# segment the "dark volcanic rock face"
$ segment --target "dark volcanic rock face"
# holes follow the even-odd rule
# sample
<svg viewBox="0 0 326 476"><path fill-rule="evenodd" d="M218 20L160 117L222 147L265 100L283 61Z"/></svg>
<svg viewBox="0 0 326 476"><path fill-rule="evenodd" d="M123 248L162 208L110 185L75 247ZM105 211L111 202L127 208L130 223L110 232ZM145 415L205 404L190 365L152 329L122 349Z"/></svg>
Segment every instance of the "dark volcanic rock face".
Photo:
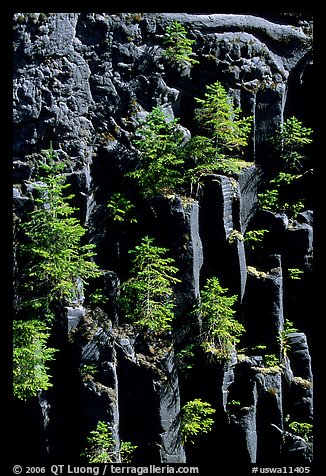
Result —
<svg viewBox="0 0 326 476"><path fill-rule="evenodd" d="M27 154L39 150L40 146L47 147L50 140L77 159L89 160L95 146L102 144L108 147L114 139L123 144L128 131L128 123L144 109L148 111L157 104L173 109L178 117L186 120L186 127L192 118L183 116L193 104L193 98L204 86L218 79L230 89L246 114L255 114L255 147L269 134L270 129L282 120L286 98L287 81L292 74L299 74L298 65L308 62L311 49L310 37L300 28L276 24L255 16L243 15L133 14L57 13L48 14L21 14L15 15L14 38L14 109L15 132L14 153L17 158L25 158ZM197 40L194 51L202 63L183 77L170 78L164 67L162 37L165 26L174 20L180 21L189 31L190 38Z"/></svg>
<svg viewBox="0 0 326 476"><path fill-rule="evenodd" d="M289 422L312 423L312 364L309 349L312 340L306 311L312 291L313 220L310 173L301 180L300 190L308 197L307 208L293 220L285 214L259 210L257 192L276 167L267 139L284 118L298 112L298 103L308 101L312 48L311 21L289 16L266 19L259 15L160 13L84 13L15 13L13 34L14 46L13 108L14 132L14 203L16 221L25 220L35 198L34 182L41 151L52 145L65 165L65 172L80 220L88 229L87 239L96 245L96 259L103 275L85 291L80 302L66 304L52 334L60 355L52 367L53 387L25 406L15 402L20 425L24 427L19 443L24 447L23 458L47 461L79 462L88 434L101 419L109 424L117 455L123 440L137 445L133 462L140 465L153 463L230 464L247 464L311 463L311 440L290 430ZM137 165L137 155L131 141L136 123L158 105L172 118L179 118L186 141L199 132L194 118L195 98L203 97L206 85L219 80L245 116L253 116L253 132L244 157L245 167L231 176L212 174L204 176L194 197L185 197L170 190L146 201L125 175ZM173 330L166 338L150 335L121 320L119 305L119 284L130 277L130 252L145 234L154 237L159 246L167 247L178 268L180 281L174 289L176 319ZM208 359L201 349L187 366L179 355L190 344L198 345L202 319L191 312L207 279L216 275L231 295L237 294L236 314L247 330L228 363ZM181 406L195 397L208 401L215 409L213 432L203 435L196 445L184 444L180 434ZM181 69L173 68L163 56L165 27L173 21L179 21L187 29L198 64ZM127 192L135 199L137 223L110 223L106 203L115 192ZM245 237L247 229L268 229L269 235L264 247L256 252L247 248ZM89 295L98 288L110 299L97 307L89 303ZM287 335L286 348L281 340L288 318L300 329ZM290 281L290 269L299 269L303 272L302 281ZM15 259L14 281L20 281L20 268ZM301 119L309 118L309 107L303 107Z"/></svg>

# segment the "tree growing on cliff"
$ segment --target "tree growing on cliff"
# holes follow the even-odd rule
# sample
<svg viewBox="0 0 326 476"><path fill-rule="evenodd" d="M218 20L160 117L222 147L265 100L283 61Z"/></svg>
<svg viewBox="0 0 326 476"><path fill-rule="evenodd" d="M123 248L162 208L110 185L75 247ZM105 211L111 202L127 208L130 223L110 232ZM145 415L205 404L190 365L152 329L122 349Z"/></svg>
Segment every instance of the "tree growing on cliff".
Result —
<svg viewBox="0 0 326 476"><path fill-rule="evenodd" d="M259 203L261 208L276 213L286 213L290 218L295 219L298 214L306 207L305 200L298 195L297 190L302 190L302 185L300 188L300 181L305 176L304 166L308 158L305 152L305 148L312 143L311 135L313 130L304 126L296 117L292 116L285 121L272 136L270 140L276 156L279 160L279 172L258 195Z"/></svg>
<svg viewBox="0 0 326 476"><path fill-rule="evenodd" d="M174 265L174 260L166 256L168 249L154 245L154 239L146 236L142 240L140 245L136 246L130 253L133 256L131 269L132 277L121 285L121 290L120 303L126 318L130 320L139 326L156 334L160 334L171 329L171 322L174 316L174 309L175 305L173 297L173 285L181 281L175 276L179 270Z"/></svg>
<svg viewBox="0 0 326 476"><path fill-rule="evenodd" d="M135 216L135 205L131 201L126 198L126 196L119 192L117 192L112 195L107 204L107 207L109 211L109 216L112 221L118 223L136 223L137 219Z"/></svg>
<svg viewBox="0 0 326 476"><path fill-rule="evenodd" d="M183 172L184 160L181 153L184 135L178 124L177 119L168 120L163 110L159 107L155 107L147 116L145 120L139 124L135 131L135 135L132 142L139 152L139 165L137 169L126 174L138 182L141 192L144 197L151 197L164 191L178 188L183 182Z"/></svg>
<svg viewBox="0 0 326 476"><path fill-rule="evenodd" d="M243 148L247 146L251 129L252 121L251 117L240 118L241 108L235 108L232 100L223 86L218 80L214 83L206 86L206 90L204 98L194 98L199 105L195 112L195 119L200 126L204 135L197 135L193 137L186 143L184 148L185 160L190 165L186 175L188 181L190 181L192 191L194 185L199 184L202 176L212 173L220 173L228 175L233 175L239 172L241 168L249 164L242 159Z"/></svg>
<svg viewBox="0 0 326 476"><path fill-rule="evenodd" d="M129 442L125 442L121 441L120 446L120 450L116 449L116 445L108 426L106 422L102 421L98 421L96 430L92 430L87 438L88 445L85 451L80 455L86 457L89 463L115 463L119 462L130 463L132 458L133 452L138 447L133 445Z"/></svg>
<svg viewBox="0 0 326 476"><path fill-rule="evenodd" d="M82 243L86 230L73 215L77 209L70 205L70 200L74 195L65 195L65 190L69 187L62 172L64 168L64 163L59 161L55 152L50 146L50 150L44 151L44 161L39 165L41 173L34 185L37 195L35 199L35 206L27 221L21 225L26 237L26 243L20 246L25 264L23 271L23 292L27 293L23 304L25 311L33 312L35 318L50 319L54 316L51 309L52 304L63 303L78 299L82 285L87 283L89 279L100 275L98 267L92 259L94 255L94 245Z"/></svg>
<svg viewBox="0 0 326 476"><path fill-rule="evenodd" d="M203 401L199 398L197 398L188 402L182 407L181 412L180 430L182 441L185 443L189 442L193 444L196 437L204 433L208 433L212 428L214 421L211 417L215 412L216 410L212 408L208 402Z"/></svg>
<svg viewBox="0 0 326 476"><path fill-rule="evenodd" d="M240 118L241 108L235 108L233 101L222 84L218 80L214 83L206 86L206 90L204 98L194 98L199 106L195 113L195 118L200 125L213 141L217 154L222 157L226 157L233 156L235 152L239 153L242 148L248 145L248 140L252 124L252 117Z"/></svg>
<svg viewBox="0 0 326 476"><path fill-rule="evenodd" d="M284 165L285 170L294 173L303 168L303 164L307 157L304 153L304 149L312 142L311 136L313 132L312 128L305 127L302 122L293 116L284 121L284 122L271 138L271 142L278 153L280 158Z"/></svg>
<svg viewBox="0 0 326 476"><path fill-rule="evenodd" d="M37 395L41 389L45 390L52 386L48 372L47 363L54 359L55 349L47 347L47 343L50 329L41 321L33 320L24 321L20 320L15 320L13 326L13 395L20 399L24 400Z"/></svg>
<svg viewBox="0 0 326 476"><path fill-rule="evenodd" d="M92 277L99 276L100 272L96 264L92 261L94 245L81 244L86 230L73 215L75 209L68 203L72 195L65 197L64 192L68 186L62 173L64 166L58 159L51 146L44 154L44 161L39 166L42 173L34 187L37 194L34 204L35 205L26 222L21 224L25 242L20 247L20 258L22 267L20 289L21 297L18 312L24 316L24 320L14 320L13 327L14 395L24 400L50 387L47 362L53 358L55 349L46 348L50 329L57 307L79 298L82 291L81 287Z"/></svg>
<svg viewBox="0 0 326 476"><path fill-rule="evenodd" d="M187 30L185 28L180 22L175 21L166 27L163 43L169 47L164 51L163 55L168 61L177 66L182 67L191 66L195 64L200 63L192 57L194 54L191 46L195 43L195 40L191 40L188 36Z"/></svg>
<svg viewBox="0 0 326 476"><path fill-rule="evenodd" d="M304 200L296 197L293 193L289 193L290 185L294 191L295 189L295 184L298 183L303 176L302 174L280 172L276 177L269 182L265 191L258 193L258 202L261 208L276 213L286 213L291 218L295 219L298 214L304 210L305 206ZM300 187L298 187L299 191Z"/></svg>
<svg viewBox="0 0 326 476"><path fill-rule="evenodd" d="M237 295L229 296L226 295L228 289L221 286L217 277L213 277L208 279L206 284L201 292L201 300L195 308L194 313L201 316L202 321L201 344L206 353L213 355L218 361L225 361L229 359L236 343L239 342L239 338L245 330L242 324L237 321L234 317L235 311L233 307L237 299Z"/></svg>

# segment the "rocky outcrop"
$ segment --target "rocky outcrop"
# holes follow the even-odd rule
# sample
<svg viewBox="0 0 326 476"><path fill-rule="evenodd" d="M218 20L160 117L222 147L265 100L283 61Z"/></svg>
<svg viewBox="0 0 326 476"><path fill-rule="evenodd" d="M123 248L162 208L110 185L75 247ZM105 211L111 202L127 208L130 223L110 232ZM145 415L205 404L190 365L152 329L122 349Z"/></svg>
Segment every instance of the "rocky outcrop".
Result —
<svg viewBox="0 0 326 476"><path fill-rule="evenodd" d="M96 246L96 260L103 274L62 310L51 337L59 351L57 360L51 367L53 387L25 406L16 403L19 422L24 428L18 442L25 445L21 455L49 461L79 462L87 436L100 419L107 422L111 431L118 462L121 441L129 441L136 446L133 462L140 465L152 463L210 463L216 465L236 458L239 464L281 464L285 462L311 463L311 442L290 431L289 421L312 423L312 364L309 349L311 344L306 310L311 290L313 239L312 204L292 221L287 215L258 210L257 191L275 167L267 139L276 126L282 123L285 109L289 116L309 88L307 71L311 62L311 22L300 19L291 24L279 23L257 15L162 13L15 13L14 18L14 73L13 100L14 136L14 205L16 221L24 220L35 199L34 178L41 151L51 144L66 165L65 172L79 217L88 229L87 239ZM207 174L199 185L195 199L170 192L144 201L124 175L138 162L130 140L136 121L159 104L171 118L178 117L186 139L198 132L194 119L195 97L203 97L205 86L219 79L245 115L253 115L253 132L245 159L249 163L231 177L220 174ZM132 325L121 322L118 303L119 283L129 277L130 258L128 253L145 234L154 237L159 245L168 248L179 270L180 283L175 286L176 317L173 330L166 338L147 335ZM200 317L191 313L206 279L215 275L231 295L238 294L237 315L246 328L245 335L226 364L209 360L200 349L186 369L182 368L180 352L192 344L198 344L201 327ZM197 397L209 401L216 410L213 430L193 446L183 445L180 435L180 411L186 402ZM198 64L179 70L171 67L163 56L165 27L175 19L187 28ZM109 223L106 204L114 192L128 191L136 200L137 223L120 225ZM246 246L245 232L255 228L269 230L263 249L254 252ZM280 341L286 319L292 320L301 331L289 334L285 353ZM90 303L89 296L99 288L109 300L97 307ZM304 194L309 195L311 176L307 173L300 186ZM302 280L290 281L290 268L303 270ZM15 280L20 281L20 269L15 259ZM265 355L274 356L274 366L268 363Z"/></svg>
<svg viewBox="0 0 326 476"><path fill-rule="evenodd" d="M135 454L135 461L149 460L154 462L173 463L180 463L185 462L185 455L183 446L180 439L179 428L180 398L178 380L172 347L168 348L164 341L151 345L143 341L141 336L122 328L116 328L113 333L115 337L118 354L119 404L121 418L120 425L120 431L135 444L140 444Z"/></svg>
<svg viewBox="0 0 326 476"><path fill-rule="evenodd" d="M311 38L302 28L276 24L253 15L209 15L133 13L129 14L69 13L44 14L16 13L14 28L14 112L15 132L14 151L17 174L26 173L19 161L26 162L26 155L39 150L39 146L47 147L51 139L76 160L90 161L95 146L108 145L116 140L123 144L128 132L128 122L143 109L150 110L154 103L171 108L183 119L189 108L194 93L217 77L231 89L246 114L255 114L255 144L263 142L272 126L278 124L282 118L287 91L286 84L289 77L298 65L308 63L311 50ZM162 36L165 26L173 20L178 20L188 28L191 36L197 41L194 50L202 64L181 81L171 83L164 71Z"/></svg>
<svg viewBox="0 0 326 476"><path fill-rule="evenodd" d="M240 209L240 190L238 182L232 178L221 175L208 175L205 180L202 195L200 201L201 211L201 230L203 246L204 260L202 274L203 280L213 276L222 275L225 280L224 284L242 299L245 287L247 274L246 269L246 262L244 250L243 237L240 231L241 226Z"/></svg>
<svg viewBox="0 0 326 476"><path fill-rule="evenodd" d="M270 262L271 268L267 267L266 271L249 266L248 271L247 286L243 306L244 320L246 331L246 340L248 345L252 347L262 344L266 345L272 353L279 353L279 344L277 338L279 332L283 330L284 319L283 306L283 285L282 270L280 256L276 255L270 258ZM259 295L259 306L254 306L257 301L257 295Z"/></svg>

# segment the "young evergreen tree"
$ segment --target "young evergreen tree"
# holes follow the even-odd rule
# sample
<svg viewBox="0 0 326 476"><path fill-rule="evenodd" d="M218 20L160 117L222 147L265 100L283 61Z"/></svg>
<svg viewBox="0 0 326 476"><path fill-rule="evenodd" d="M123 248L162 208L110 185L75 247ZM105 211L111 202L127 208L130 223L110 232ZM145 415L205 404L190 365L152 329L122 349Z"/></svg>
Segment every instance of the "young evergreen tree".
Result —
<svg viewBox="0 0 326 476"><path fill-rule="evenodd" d="M133 452L138 447L133 445L129 442L121 442L120 450L116 450L114 440L107 424L103 421L99 421L95 430L91 431L89 436L87 438L88 445L85 451L80 455L86 457L89 463L115 463L119 462L130 463L132 458Z"/></svg>
<svg viewBox="0 0 326 476"><path fill-rule="evenodd" d="M197 60L192 57L194 53L193 54L192 46L196 41L189 39L187 31L183 25L179 21L175 21L166 27L164 38L164 44L168 46L168 47L163 54L166 59L173 64L180 67L192 66L193 65L199 63Z"/></svg>
<svg viewBox="0 0 326 476"><path fill-rule="evenodd" d="M119 192L117 192L112 195L107 204L107 207L109 211L109 216L112 221L118 223L136 223L137 219L135 216L135 205L131 201L127 199L125 195Z"/></svg>
<svg viewBox="0 0 326 476"><path fill-rule="evenodd" d="M201 400L200 398L197 398L188 402L182 407L181 412L180 430L181 434L182 440L185 443L189 442L193 444L194 442L194 438L204 433L208 433L212 428L214 421L211 417L215 412L216 410L212 408L210 404Z"/></svg>
<svg viewBox="0 0 326 476"><path fill-rule="evenodd" d="M233 102L220 82L216 81L215 83L206 86L205 99L195 98L199 106L195 111L195 119L200 126L204 135L197 135L193 137L185 144L184 149L185 162L189 165L186 174L186 180L191 184L191 194L194 186L198 188L201 182L201 177L213 173L218 173L232 176L240 171L247 164L242 157L244 147L248 145L249 134L250 134L252 117L240 118L241 111L240 108L235 108Z"/></svg>
<svg viewBox="0 0 326 476"><path fill-rule="evenodd" d="M88 446L86 450L81 456L86 456L89 463L108 463L117 462L116 453L114 449L115 443L112 437L107 424L103 421L99 421L97 425L96 430L91 431L87 439Z"/></svg>
<svg viewBox="0 0 326 476"><path fill-rule="evenodd" d="M226 296L227 288L222 288L217 277L213 277L208 279L201 293L201 297L200 301L196 307L194 312L202 317L202 326L201 345L206 352L214 356L217 360L224 361L229 359L236 343L238 342L241 335L245 330L242 324L237 321L234 317L235 311L233 307L237 299L237 295L231 296Z"/></svg>
<svg viewBox="0 0 326 476"><path fill-rule="evenodd" d="M128 173L127 175L136 179L144 197L151 197L164 191L178 188L183 182L183 170L184 160L181 153L184 136L178 125L177 119L168 120L160 107L155 107L147 116L145 120L136 128L133 143L139 152L139 167L134 171Z"/></svg>
<svg viewBox="0 0 326 476"><path fill-rule="evenodd" d="M36 320L32 320L24 321L20 320L13 323L13 395L20 399L24 400L37 395L41 389L45 390L52 386L48 372L47 363L54 359L55 349L47 347L47 343L50 329L43 322Z"/></svg>
<svg viewBox="0 0 326 476"><path fill-rule="evenodd" d="M296 188L300 191L300 187L295 187L295 183L298 183L305 173L304 166L307 161L307 157L304 152L306 147L312 143L311 135L313 130L304 126L296 117L292 116L286 120L272 136L270 140L276 156L280 161L278 174L266 185L265 190L258 194L259 203L261 208L276 213L286 213L292 219L296 219L297 215L306 208L305 199L295 193Z"/></svg>
<svg viewBox="0 0 326 476"><path fill-rule="evenodd" d="M228 95L226 90L220 82L216 81L215 83L206 86L206 90L204 99L196 98L195 99L199 106L195 113L196 120L206 133L212 138L217 154L223 158L234 154L234 152L238 152L244 147L248 145L248 140L251 129L252 121L251 117L240 118L241 108L235 108L232 100Z"/></svg>
<svg viewBox="0 0 326 476"><path fill-rule="evenodd" d="M68 203L72 195L64 196L67 186L62 172L65 165L59 161L52 147L45 153L44 162L40 164L41 175L38 182L33 184L36 190L35 207L21 227L25 235L25 244L20 246L20 251L22 267L21 272L22 278L20 288L21 299L18 311L24 320L14 320L13 328L14 394L19 398L24 400L51 386L46 363L53 358L55 349L46 348L50 330L48 326L54 320L56 308L77 299L81 292L80 286L87 283L89 279L100 275L99 269L92 259L94 245L81 244L86 230L73 215L76 210Z"/></svg>
<svg viewBox="0 0 326 476"><path fill-rule="evenodd" d="M154 239L146 236L142 240L140 245L136 246L134 250L130 251L133 257L132 262L132 277L127 281L121 285L121 293L120 302L126 318L129 319L137 325L156 334L161 334L171 329L171 325L174 315L173 285L181 281L175 276L179 270L173 265L174 259L165 256L168 250L154 245Z"/></svg>
<svg viewBox="0 0 326 476"><path fill-rule="evenodd" d="M285 121L276 132L271 139L271 141L276 150L279 154L280 158L283 162L285 170L294 173L303 168L303 164L306 158L303 152L306 146L312 143L312 139L310 137L313 131L311 128L304 127L300 120L293 116L285 120Z"/></svg>
<svg viewBox="0 0 326 476"><path fill-rule="evenodd" d="M34 310L34 317L42 319L50 319L53 315L50 307L55 303L66 303L79 297L81 284L87 284L89 279L100 275L98 267L92 259L94 255L94 245L81 243L86 231L74 215L76 209L71 206L69 202L73 196L63 194L70 184L65 184L65 177L62 173L65 165L58 160L55 152L50 148L45 154L45 160L40 165L41 174L38 181L34 186L38 194L35 200L35 208L30 214L29 219L21 225L27 239L26 243L20 247L27 264L23 271L23 291L27 292L27 296L22 305L30 311Z"/></svg>

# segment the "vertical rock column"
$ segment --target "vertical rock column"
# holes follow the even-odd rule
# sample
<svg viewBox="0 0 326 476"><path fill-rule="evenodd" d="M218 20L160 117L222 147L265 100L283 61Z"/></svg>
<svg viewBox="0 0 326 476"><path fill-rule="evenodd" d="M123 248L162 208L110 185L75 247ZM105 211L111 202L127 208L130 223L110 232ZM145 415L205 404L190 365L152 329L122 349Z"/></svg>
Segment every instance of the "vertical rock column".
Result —
<svg viewBox="0 0 326 476"><path fill-rule="evenodd" d="M251 362L248 358L238 363L235 355L232 360L228 365L226 370L222 388L224 397L224 409L227 415L229 424L228 432L230 441L237 445L239 459L238 464L250 462L255 464L257 456L257 430L256 426L257 412L257 401L258 397L257 384L252 377Z"/></svg>
<svg viewBox="0 0 326 476"><path fill-rule="evenodd" d="M84 380L85 409L91 420L103 420L109 424L115 446L115 452L120 448L119 427L119 415L118 388L116 355L114 347L107 342L107 336L102 332L97 332L93 342L83 348L81 366L85 365L89 362L97 363L99 370L98 376Z"/></svg>
<svg viewBox="0 0 326 476"><path fill-rule="evenodd" d="M191 198L184 201L177 195L155 197L151 202L151 215L149 215L148 225L152 230L151 232L153 236L157 236L160 242L169 249L170 256L174 257L176 266L179 270L178 277L182 277L182 281L175 288L176 308L175 312L177 317L184 315L191 310L199 297L200 289L200 273L203 262L203 252L201 239L199 231L199 203Z"/></svg>
<svg viewBox="0 0 326 476"><path fill-rule="evenodd" d="M283 282L280 255L275 255L270 257L266 265L265 270L258 269L253 267L248 267L248 273L247 284L242 308L244 325L246 329L245 339L246 343L249 347L260 345L265 345L267 349L266 353L280 355L280 347L277 339L279 332L283 330L284 319L283 310Z"/></svg>
<svg viewBox="0 0 326 476"><path fill-rule="evenodd" d="M245 288L247 272L243 240L241 236L240 191L238 182L235 179L220 175L211 174L206 177L200 202L200 234L202 239L203 247L204 261L202 271L202 278L205 283L207 278L214 276L221 278L222 284L230 289L230 293L236 293L241 301Z"/></svg>
<svg viewBox="0 0 326 476"><path fill-rule="evenodd" d="M158 396L159 406L160 424L162 428L160 435L160 455L162 463L186 463L186 458L184 448L181 442L179 430L180 397L177 372L175 365L174 356L172 352L168 352L161 360L161 365L167 377L159 380L153 379L154 388Z"/></svg>
<svg viewBox="0 0 326 476"><path fill-rule="evenodd" d="M180 398L178 377L175 364L173 347L167 347L166 341L157 339L155 343L150 344L131 328L124 326L114 330L118 359L119 408L120 414L120 429L121 437L130 441L138 446L135 452L133 462L136 464L145 460L152 463L185 463L185 452L180 438L179 427Z"/></svg>
<svg viewBox="0 0 326 476"><path fill-rule="evenodd" d="M289 360L292 372L293 372L293 377L290 383L289 396L287 403L287 409L292 421L312 423L313 411L313 377L311 369L311 358L307 341L307 336L303 333L292 333L288 335L288 343L290 347L289 356Z"/></svg>

